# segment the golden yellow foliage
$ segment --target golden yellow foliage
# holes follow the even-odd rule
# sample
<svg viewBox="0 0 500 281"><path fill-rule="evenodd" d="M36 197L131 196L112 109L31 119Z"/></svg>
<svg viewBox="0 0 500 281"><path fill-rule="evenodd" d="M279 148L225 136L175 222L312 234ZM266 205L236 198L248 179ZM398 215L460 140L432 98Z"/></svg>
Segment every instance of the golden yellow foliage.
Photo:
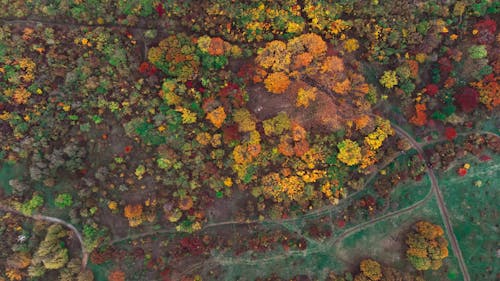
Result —
<svg viewBox="0 0 500 281"><path fill-rule="evenodd" d="M360 262L360 269L362 273L372 281L377 281L381 279L382 278L382 274L381 265L377 262L371 259L367 259Z"/></svg>
<svg viewBox="0 0 500 281"><path fill-rule="evenodd" d="M222 135L220 134L214 134L211 139L210 144L211 142L212 147L217 147L221 145L222 143Z"/></svg>
<svg viewBox="0 0 500 281"><path fill-rule="evenodd" d="M265 86L268 91L275 94L281 94L285 92L290 84L290 80L287 75L283 72L276 72L269 74L264 81Z"/></svg>
<svg viewBox="0 0 500 281"><path fill-rule="evenodd" d="M308 89L301 88L298 90L296 102L296 106L298 107L302 106L304 107L308 107L310 101L314 101L316 98L317 93L317 89L314 87L310 88L306 88Z"/></svg>
<svg viewBox="0 0 500 281"><path fill-rule="evenodd" d="M379 128L378 128L373 132L369 134L369 135L365 137L364 141L372 150L376 150L381 146L383 142L387 137L388 135L383 131Z"/></svg>
<svg viewBox="0 0 500 281"><path fill-rule="evenodd" d="M249 131L249 136L248 143L251 144L256 144L260 143L261 139L260 134L258 131L254 130L250 132Z"/></svg>
<svg viewBox="0 0 500 281"><path fill-rule="evenodd" d="M349 166L351 166L359 164L362 158L361 151L361 149L357 143L349 139L346 139L337 145L339 152L337 156L338 159L342 162Z"/></svg>
<svg viewBox="0 0 500 281"><path fill-rule="evenodd" d="M346 40L344 44L344 49L349 53L355 51L359 48L359 43L357 39L352 38L347 40Z"/></svg>
<svg viewBox="0 0 500 281"><path fill-rule="evenodd" d="M238 122L238 130L241 132L247 132L254 131L256 127L256 124L254 119L252 115L248 110L244 108L240 108L235 111L233 115L233 119L237 124Z"/></svg>
<svg viewBox="0 0 500 281"><path fill-rule="evenodd" d="M379 80L380 84L389 89L391 89L395 86L398 85L398 79L397 75L395 71L385 71L383 75Z"/></svg>
<svg viewBox="0 0 500 281"><path fill-rule="evenodd" d="M333 34L336 35L345 30L349 28L349 25L345 24L347 23L341 19L337 19L331 23L329 31Z"/></svg>
<svg viewBox="0 0 500 281"><path fill-rule="evenodd" d="M116 210L118 206L117 202L113 201L110 201L108 204L108 208L113 211L114 210Z"/></svg>
<svg viewBox="0 0 500 281"><path fill-rule="evenodd" d="M209 144L211 139L211 137L209 133L205 132L202 132L197 134L196 139L197 142L204 146Z"/></svg>
<svg viewBox="0 0 500 281"><path fill-rule="evenodd" d="M281 187L283 192L287 194L288 197L292 200L296 200L300 198L303 193L304 189L304 184L300 179L299 177L295 176L291 176L283 179L282 179L280 183L280 187Z"/></svg>
<svg viewBox="0 0 500 281"><path fill-rule="evenodd" d="M154 64L160 61L162 58L164 54L163 50L159 47L151 47L148 51L148 60L153 64Z"/></svg>
<svg viewBox="0 0 500 281"><path fill-rule="evenodd" d="M314 169L314 170L304 173L305 174L301 176L303 181L307 183L313 183L320 179L321 179L326 176L326 171L322 170Z"/></svg>
<svg viewBox="0 0 500 281"><path fill-rule="evenodd" d="M36 65L34 61L29 58L21 58L18 62L20 68L24 70L25 72L26 73L19 76L26 82L30 82L34 80L34 72Z"/></svg>
<svg viewBox="0 0 500 281"><path fill-rule="evenodd" d="M247 148L246 145L238 145L234 147L233 152L233 158L236 164L246 164L250 162L251 160L251 158L247 152Z"/></svg>
<svg viewBox="0 0 500 281"><path fill-rule="evenodd" d="M290 21L287 25L287 32L290 33L300 33L302 32L304 27L304 23L298 23Z"/></svg>
<svg viewBox="0 0 500 281"><path fill-rule="evenodd" d="M291 60L291 54L287 51L287 47L285 43L281 41L276 40L270 42L266 44L265 48L260 52L256 58L257 63L264 68L273 70L274 71L282 71L287 70L290 64Z"/></svg>
<svg viewBox="0 0 500 281"><path fill-rule="evenodd" d="M220 128L225 120L226 116L226 114L223 107L221 106L219 106L219 107L212 111L207 114L206 119L208 119L216 128Z"/></svg>
<svg viewBox="0 0 500 281"><path fill-rule="evenodd" d="M176 111L181 113L182 115L182 123L185 124L191 124L196 122L196 113L190 111L190 110L180 106L179 105L176 109Z"/></svg>
<svg viewBox="0 0 500 281"><path fill-rule="evenodd" d="M231 178L230 177L226 177L228 178L225 178L224 183L225 186L230 187L233 185L233 182Z"/></svg>
<svg viewBox="0 0 500 281"><path fill-rule="evenodd" d="M425 248L410 248L406 250L407 255L414 256L418 257L425 258L428 256L427 249Z"/></svg>

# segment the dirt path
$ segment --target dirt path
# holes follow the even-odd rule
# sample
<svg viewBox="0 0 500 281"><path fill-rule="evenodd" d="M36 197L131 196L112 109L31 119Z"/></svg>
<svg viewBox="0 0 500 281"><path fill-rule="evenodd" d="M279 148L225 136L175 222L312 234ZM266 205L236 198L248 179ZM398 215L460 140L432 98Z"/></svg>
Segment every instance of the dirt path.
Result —
<svg viewBox="0 0 500 281"><path fill-rule="evenodd" d="M416 149L419 154L426 163L426 169L428 174L431 181L432 191L436 197L441 216L444 222L446 231L448 233L450 240L452 249L457 259L465 281L470 281L470 277L464 259L451 223L451 220L442 195L441 191L439 187L438 182L433 170L429 166L426 159L424 157L424 152L420 145L416 140L400 127L398 125L391 123L391 124L395 131L400 137L404 137L411 143L413 148Z"/></svg>
<svg viewBox="0 0 500 281"><path fill-rule="evenodd" d="M49 222L54 223L60 224L70 229L75 235L78 239L81 246L81 250L82 260L81 269L83 272L86 268L88 262L88 258L89 254L84 247L83 238L79 231L71 224L65 221L55 217L46 216L41 214L27 215L23 213L6 206L0 205L0 210L31 218L35 220L41 220Z"/></svg>

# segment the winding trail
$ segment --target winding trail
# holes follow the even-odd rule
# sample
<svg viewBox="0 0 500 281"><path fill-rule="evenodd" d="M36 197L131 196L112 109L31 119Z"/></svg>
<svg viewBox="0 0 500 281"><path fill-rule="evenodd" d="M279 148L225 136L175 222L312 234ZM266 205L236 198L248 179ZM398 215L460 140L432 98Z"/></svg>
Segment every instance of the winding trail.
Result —
<svg viewBox="0 0 500 281"><path fill-rule="evenodd" d="M452 225L450 217L444 201L443 196L439 187L437 179L433 170L428 166L426 158L425 160L424 152L419 143L403 129L397 125L391 122L391 125L396 133L401 137L405 138L410 142L412 146L418 153L426 163L426 169L428 174L431 181L432 192L436 197L441 216L444 222L445 228L450 240L452 249L459 263L460 268L465 281L470 281L470 276L455 234Z"/></svg>
<svg viewBox="0 0 500 281"><path fill-rule="evenodd" d="M0 205L0 211L8 212L23 216L28 217L35 220L41 220L49 222L54 223L60 224L70 229L75 235L79 241L81 248L82 261L81 265L81 269L83 272L86 268L88 261L89 254L84 247L83 238L80 232L71 224L65 221L55 217L46 216L40 214L28 215L16 210L6 206Z"/></svg>

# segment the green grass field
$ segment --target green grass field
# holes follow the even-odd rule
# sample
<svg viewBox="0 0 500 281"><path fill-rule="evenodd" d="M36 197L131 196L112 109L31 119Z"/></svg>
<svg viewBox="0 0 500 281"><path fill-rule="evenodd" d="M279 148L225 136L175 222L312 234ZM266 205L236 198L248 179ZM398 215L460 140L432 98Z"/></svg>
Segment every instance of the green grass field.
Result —
<svg viewBox="0 0 500 281"><path fill-rule="evenodd" d="M472 280L495 280L500 268L497 255L498 241L499 214L498 199L500 195L500 156L494 156L490 162L480 162L473 158L467 162L472 165L465 177L457 177L456 168L450 170L439 177L441 187L446 204L451 216L453 226ZM462 165L467 161L461 161Z"/></svg>

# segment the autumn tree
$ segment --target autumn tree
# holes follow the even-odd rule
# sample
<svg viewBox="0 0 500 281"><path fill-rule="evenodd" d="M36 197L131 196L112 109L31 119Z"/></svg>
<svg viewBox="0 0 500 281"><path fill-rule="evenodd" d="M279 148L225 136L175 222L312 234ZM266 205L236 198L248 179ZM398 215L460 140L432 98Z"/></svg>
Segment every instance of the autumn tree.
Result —
<svg viewBox="0 0 500 281"><path fill-rule="evenodd" d="M351 166L359 164L362 158L361 151L361 149L357 142L353 141L349 139L345 139L337 145L339 152L336 157L342 162L349 166Z"/></svg>
<svg viewBox="0 0 500 281"><path fill-rule="evenodd" d="M193 79L197 76L200 63L200 60L194 51L196 50L191 38L184 34L180 33L168 37L159 42L158 46L150 48L147 55L149 62L166 74L176 78L184 82ZM219 52L218 50L214 52Z"/></svg>
<svg viewBox="0 0 500 281"><path fill-rule="evenodd" d="M366 259L360 262L360 269L362 274L367 277L368 280L376 281L381 280L382 276L381 266L377 261L370 259Z"/></svg>
<svg viewBox="0 0 500 281"><path fill-rule="evenodd" d="M439 226L426 221L419 221L412 227L412 231L407 236L406 243L408 247L406 254L409 261L417 270L430 270L428 269L436 270L440 268L442 264L442 260L448 256L448 241L443 237L444 233L443 229Z"/></svg>
<svg viewBox="0 0 500 281"><path fill-rule="evenodd" d="M108 276L108 281L125 281L125 273L122 271L118 269L114 269L116 270L111 271Z"/></svg>
<svg viewBox="0 0 500 281"><path fill-rule="evenodd" d="M290 80L286 74L282 72L275 72L270 74L265 78L264 83L265 86L268 91L275 94L281 94L285 92L290 84Z"/></svg>
<svg viewBox="0 0 500 281"><path fill-rule="evenodd" d="M128 204L124 209L124 216L129 220L129 224L131 227L135 227L141 224L143 220L142 217L143 212L143 208L142 204Z"/></svg>
<svg viewBox="0 0 500 281"><path fill-rule="evenodd" d="M46 235L44 239L40 244L37 250L33 256L29 271L35 275L29 274L34 277L43 275L45 269L59 269L65 266L69 259L67 247L66 249L63 245L65 244L60 240L67 235L67 233L60 224L52 224L48 229Z"/></svg>
<svg viewBox="0 0 500 281"><path fill-rule="evenodd" d="M259 51L255 61L257 65L254 72L254 83L263 83L268 92L278 94L287 92L287 96L294 96L295 106L300 109L294 112L290 109L285 109L290 116L294 115L306 119L308 124L303 124L304 126L317 125L328 127L332 129L339 129L343 126L340 122L351 121L368 112L371 106L366 97L370 89L363 76L357 72L359 65L356 61L347 64L335 51L329 52L328 43L319 35L310 33L300 35L285 42L277 40L268 43L263 49ZM349 50L353 51L357 48L355 40L349 40ZM313 100L315 106L310 106Z"/></svg>

